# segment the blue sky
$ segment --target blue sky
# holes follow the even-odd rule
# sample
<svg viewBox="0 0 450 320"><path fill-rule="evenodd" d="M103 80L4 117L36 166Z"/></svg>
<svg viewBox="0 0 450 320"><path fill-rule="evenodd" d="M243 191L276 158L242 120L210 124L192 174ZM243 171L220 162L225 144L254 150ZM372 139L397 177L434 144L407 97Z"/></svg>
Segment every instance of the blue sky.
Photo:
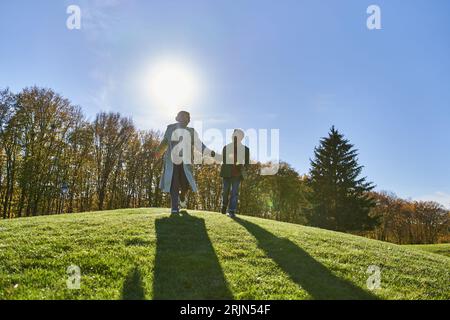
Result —
<svg viewBox="0 0 450 320"><path fill-rule="evenodd" d="M280 158L289 162L301 173L307 173L314 148L333 124L360 150L360 162L365 166L364 175L376 183L378 190L390 190L405 198L437 200L450 208L450 136L448 128L450 117L450 3L446 0L381 1L377 0L309 1L292 0L274 1L258 0L152 1L136 0L32 1L0 1L0 87L9 87L16 92L30 85L49 87L81 106L91 120L98 111L118 111L133 118L140 129L162 129L174 115L145 97L139 84L140 75L154 62L168 57L187 63L200 80L201 92L190 108L194 120L203 120L205 128L280 128ZM68 30L66 9L69 4L79 5L82 11L81 30ZM381 7L382 30L367 30L367 6L377 4Z"/></svg>

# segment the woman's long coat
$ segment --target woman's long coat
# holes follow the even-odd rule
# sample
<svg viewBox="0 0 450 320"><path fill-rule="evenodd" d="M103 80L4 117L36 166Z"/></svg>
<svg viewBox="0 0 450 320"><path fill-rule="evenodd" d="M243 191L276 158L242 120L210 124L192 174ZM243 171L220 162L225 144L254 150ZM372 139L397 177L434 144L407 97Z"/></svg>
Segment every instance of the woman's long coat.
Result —
<svg viewBox="0 0 450 320"><path fill-rule="evenodd" d="M172 141L173 136L176 136L175 130L184 128L177 123L176 123L168 126L163 139L162 144L167 145L167 149L163 157L163 161L164 160L162 177L160 183L160 189L164 192L170 193L173 172L172 151L174 147L178 144L178 140ZM193 172L193 168L194 148L199 145L199 151L203 152L206 148L206 146L198 140L197 134L193 128L185 128L190 133L191 139L191 163L183 163L184 172L187 179L191 188L195 192L197 192L197 186L194 177Z"/></svg>

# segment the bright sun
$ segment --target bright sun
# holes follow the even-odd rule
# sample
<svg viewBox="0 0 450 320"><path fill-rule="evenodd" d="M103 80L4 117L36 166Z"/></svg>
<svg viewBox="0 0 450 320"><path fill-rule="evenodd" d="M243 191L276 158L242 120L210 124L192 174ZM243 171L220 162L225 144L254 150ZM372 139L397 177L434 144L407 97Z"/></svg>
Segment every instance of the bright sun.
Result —
<svg viewBox="0 0 450 320"><path fill-rule="evenodd" d="M170 59L166 59L155 63L150 67L145 80L145 86L152 103L161 111L165 113L172 113L184 107L193 105L199 97L200 91L200 84L196 73L191 66L178 60Z"/></svg>

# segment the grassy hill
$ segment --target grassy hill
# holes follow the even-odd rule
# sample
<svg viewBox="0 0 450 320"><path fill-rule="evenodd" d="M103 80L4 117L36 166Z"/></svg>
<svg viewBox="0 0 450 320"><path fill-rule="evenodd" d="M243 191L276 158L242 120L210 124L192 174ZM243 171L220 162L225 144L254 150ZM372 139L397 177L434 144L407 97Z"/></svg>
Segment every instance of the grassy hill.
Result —
<svg viewBox="0 0 450 320"><path fill-rule="evenodd" d="M441 244L421 245L407 245L405 246L411 248L415 249L434 253L450 257L450 243L444 243L446 244Z"/></svg>
<svg viewBox="0 0 450 320"><path fill-rule="evenodd" d="M247 299L450 299L450 257L345 234L307 227L242 216L235 221L216 213L192 211L179 217L169 217L167 209L135 209L103 212L18 219L0 222L0 299L220 299L224 298ZM66 284L66 270L69 265L79 265L82 274L80 290L68 290ZM378 265L381 269L381 289L370 291L366 289L368 265Z"/></svg>

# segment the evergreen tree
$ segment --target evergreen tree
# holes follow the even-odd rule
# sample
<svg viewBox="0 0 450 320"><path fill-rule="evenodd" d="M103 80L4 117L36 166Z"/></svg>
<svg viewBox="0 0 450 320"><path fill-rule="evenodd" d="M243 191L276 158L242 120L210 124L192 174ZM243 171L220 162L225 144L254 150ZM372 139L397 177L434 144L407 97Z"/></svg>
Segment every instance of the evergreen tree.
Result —
<svg viewBox="0 0 450 320"><path fill-rule="evenodd" d="M376 205L374 201L368 194L374 187L371 182L367 182L365 177L359 178L363 167L358 164L357 150L333 126L328 137L321 139L319 147L315 148L315 159L311 160L310 181L312 192L312 209L309 218L310 225L340 231L360 231L372 229L377 223L376 219L369 216L370 209Z"/></svg>

